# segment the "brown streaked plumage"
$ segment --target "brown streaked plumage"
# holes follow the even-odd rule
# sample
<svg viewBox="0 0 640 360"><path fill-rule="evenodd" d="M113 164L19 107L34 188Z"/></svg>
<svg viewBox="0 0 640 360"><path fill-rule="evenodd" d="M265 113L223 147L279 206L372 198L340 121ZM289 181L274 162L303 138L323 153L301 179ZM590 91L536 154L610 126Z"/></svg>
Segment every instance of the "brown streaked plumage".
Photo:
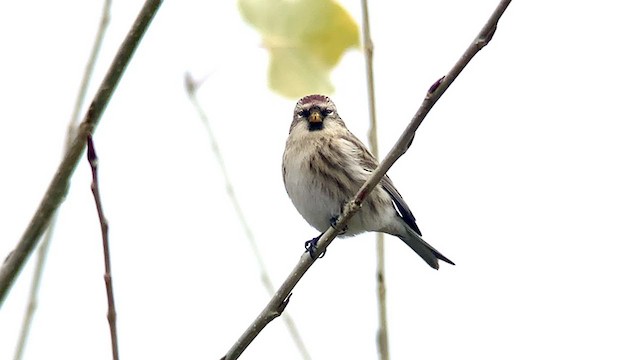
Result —
<svg viewBox="0 0 640 360"><path fill-rule="evenodd" d="M327 96L315 94L301 98L296 105L283 157L282 172L286 190L295 207L307 222L319 231L325 231L341 213L343 205L353 197L372 172L379 164L362 142L351 133L337 113L334 103ZM411 211L389 178L385 176L369 195L359 212L350 219L346 231L340 236L351 236L367 231L383 232L399 237L434 269L439 269L438 259L454 265L451 261L424 241Z"/></svg>

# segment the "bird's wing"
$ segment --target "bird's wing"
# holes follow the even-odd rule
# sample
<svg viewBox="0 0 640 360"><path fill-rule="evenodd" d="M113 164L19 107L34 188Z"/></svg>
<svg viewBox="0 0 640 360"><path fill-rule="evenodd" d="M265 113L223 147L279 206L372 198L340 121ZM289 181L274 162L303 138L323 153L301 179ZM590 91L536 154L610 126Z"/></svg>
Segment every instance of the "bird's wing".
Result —
<svg viewBox="0 0 640 360"><path fill-rule="evenodd" d="M420 230L416 224L416 220L409 207L393 184L390 178L386 175L381 179L380 184L383 188L391 197L398 213L411 229L420 235L422 235ZM373 155L369 151L364 144L351 134L351 140L354 144L361 152L363 156L360 156L361 164L367 171L371 172L378 167L378 163Z"/></svg>
<svg viewBox="0 0 640 360"><path fill-rule="evenodd" d="M410 228L420 235L422 235L420 230L417 225L416 220L409 207L395 187L388 176L385 175L381 180L380 183L385 191L390 195L395 205L396 209L400 214L400 215Z"/></svg>

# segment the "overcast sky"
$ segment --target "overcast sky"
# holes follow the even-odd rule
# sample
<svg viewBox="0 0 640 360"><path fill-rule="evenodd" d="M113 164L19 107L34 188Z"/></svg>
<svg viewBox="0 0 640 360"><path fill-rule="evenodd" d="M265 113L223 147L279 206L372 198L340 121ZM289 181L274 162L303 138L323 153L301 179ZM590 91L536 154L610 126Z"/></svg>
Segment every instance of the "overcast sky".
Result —
<svg viewBox="0 0 640 360"><path fill-rule="evenodd" d="M393 359L585 359L639 359L640 299L638 288L640 237L640 143L638 9L633 1L567 1L514 1L502 19L492 42L467 67L423 123L409 152L389 171L392 179L413 210L426 240L457 264L434 271L398 239L386 237L390 349ZM295 102L270 92L266 85L268 57L258 34L241 20L234 1L166 1L150 27L96 131L95 142L100 160L101 192L111 228L111 251L122 359L220 359L268 301L253 254L229 200L204 128L183 88L185 71L205 81L198 94L221 148L228 171L274 282L279 285L298 261L304 242L318 234L294 210L282 185L280 161ZM0 2L0 258L14 247L31 218L59 162L73 104L103 5L101 1ZM58 218L25 359L110 359L100 231L90 190L90 169L83 159L73 178L71 190ZM375 48L375 72L381 154L389 150L416 110L430 85L449 70L489 17L498 0L372 2L370 10ZM313 359L375 359L376 353L375 243L371 234L336 241L296 287L287 311L295 320ZM337 92L330 94L349 128L365 141L368 128L363 53L351 49L332 73ZM35 262L29 261L0 310L0 359L12 358ZM92 97L110 62L143 2L114 0L111 20L89 93ZM277 319L248 347L243 359L300 359L281 319ZM360 1L341 2L360 23Z"/></svg>

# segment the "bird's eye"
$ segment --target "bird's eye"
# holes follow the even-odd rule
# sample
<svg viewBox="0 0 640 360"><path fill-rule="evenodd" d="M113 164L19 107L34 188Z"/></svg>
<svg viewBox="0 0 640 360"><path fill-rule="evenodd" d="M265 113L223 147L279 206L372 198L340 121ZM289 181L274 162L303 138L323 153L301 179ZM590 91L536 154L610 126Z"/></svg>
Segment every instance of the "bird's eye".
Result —
<svg viewBox="0 0 640 360"><path fill-rule="evenodd" d="M325 115L329 115L333 114L333 110L329 109L327 109L323 111L324 115L327 116Z"/></svg>
<svg viewBox="0 0 640 360"><path fill-rule="evenodd" d="M297 115L300 117L305 117L305 118L309 116L310 115L310 111L307 109L303 109L299 111L298 110Z"/></svg>

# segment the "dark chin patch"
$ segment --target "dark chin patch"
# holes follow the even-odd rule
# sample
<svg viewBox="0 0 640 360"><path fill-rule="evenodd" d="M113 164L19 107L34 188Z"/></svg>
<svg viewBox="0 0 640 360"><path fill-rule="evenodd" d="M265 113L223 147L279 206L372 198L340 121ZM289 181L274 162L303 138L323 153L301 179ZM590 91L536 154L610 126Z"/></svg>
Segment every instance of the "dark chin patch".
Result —
<svg viewBox="0 0 640 360"><path fill-rule="evenodd" d="M323 128L323 122L317 122L315 123L309 122L308 127L309 131L313 131L322 130Z"/></svg>

